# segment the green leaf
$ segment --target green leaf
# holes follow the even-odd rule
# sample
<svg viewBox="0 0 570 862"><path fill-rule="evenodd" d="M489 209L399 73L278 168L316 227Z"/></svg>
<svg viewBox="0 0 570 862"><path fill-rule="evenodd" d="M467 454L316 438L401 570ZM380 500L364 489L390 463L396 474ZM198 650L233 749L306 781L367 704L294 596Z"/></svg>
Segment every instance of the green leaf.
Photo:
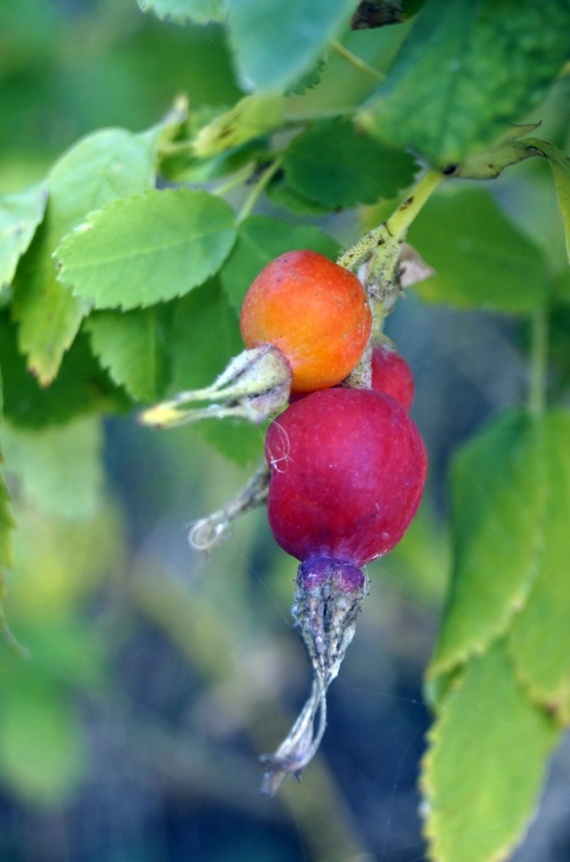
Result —
<svg viewBox="0 0 570 862"><path fill-rule="evenodd" d="M423 766L423 784L427 805L426 831L430 847L430 857L439 862L494 862L507 858L508 852L518 841L535 807L543 778L547 758L557 739L558 732L552 719L529 700L517 682L502 642L498 642L484 656L472 660L463 679L451 691L429 736L430 747Z"/></svg>
<svg viewBox="0 0 570 862"><path fill-rule="evenodd" d="M232 306L239 313L246 293L252 282L262 269L274 258L287 251L305 249L313 250L333 259L339 255L340 248L337 242L315 227L309 226L290 225L273 218L262 216L249 216L239 226L238 240L221 271L222 284Z"/></svg>
<svg viewBox="0 0 570 862"><path fill-rule="evenodd" d="M306 216L321 216L329 213L329 208L300 194L289 185L286 179L284 171L279 171L275 177L268 185L266 191L267 196L273 204L281 208L289 211L297 215Z"/></svg>
<svg viewBox="0 0 570 862"><path fill-rule="evenodd" d="M380 198L391 198L411 183L417 166L413 158L402 151L387 148L378 141L358 130L351 121L343 118L334 118L316 123L306 132L293 140L286 151L284 164L287 180L295 191L331 209L353 207L359 204L373 204Z"/></svg>
<svg viewBox="0 0 570 862"><path fill-rule="evenodd" d="M286 101L284 97L276 95L255 94L246 96L238 102L233 108L217 117L210 123L201 129L193 142L193 151L199 158L207 158L244 144L281 126Z"/></svg>
<svg viewBox="0 0 570 862"><path fill-rule="evenodd" d="M542 155L526 140L519 140L522 136L536 130L540 124L517 125L511 126L498 142L488 149L467 158L452 172L453 177L458 178L485 180L493 179L499 176L505 168L511 166L531 157Z"/></svg>
<svg viewBox="0 0 570 862"><path fill-rule="evenodd" d="M437 165L444 167L455 164L493 140L511 123L517 121L540 102L567 57L570 26L570 6L566 0L538 3L534 0L453 0L428 0L422 8L385 81L365 105L360 115L362 122L388 144L399 147L413 147Z"/></svg>
<svg viewBox="0 0 570 862"><path fill-rule="evenodd" d="M139 6L143 12L151 11L158 17L162 19L166 18L181 23L192 21L199 24L203 24L213 21L222 20L225 14L225 0L136 0Z"/></svg>
<svg viewBox="0 0 570 862"><path fill-rule="evenodd" d="M22 259L15 278L14 313L21 324L19 339L20 348L28 357L28 365L43 385L50 383L57 374L63 356L76 335L87 306L57 280L53 252L63 237L84 220L88 212L125 195L141 192L154 184L154 166L156 158L156 140L146 135L135 135L121 129L110 129L97 132L83 139L61 158L51 171L47 181L49 196L46 217L32 244Z"/></svg>
<svg viewBox="0 0 570 862"><path fill-rule="evenodd" d="M313 67L298 80L288 87L285 93L286 96L301 95L319 84L321 80L322 75L328 64L326 59L320 58Z"/></svg>
<svg viewBox="0 0 570 862"><path fill-rule="evenodd" d="M161 397L168 379L169 371L169 351L167 322L168 318L167 309L161 306L147 309L139 309L124 313L110 311L93 313L86 320L84 326L90 336L92 349L103 367L107 369L114 382L126 389L136 401L152 401Z"/></svg>
<svg viewBox="0 0 570 862"><path fill-rule="evenodd" d="M568 587L568 563L570 552L570 413L558 409L547 416L545 423L545 452L548 489L548 502L543 526L544 538L537 576L534 582L526 605L514 620L510 635L509 646L519 673L535 698L550 709L558 712L566 722L570 721L570 595Z"/></svg>
<svg viewBox="0 0 570 862"><path fill-rule="evenodd" d="M71 794L84 772L86 765L86 749L81 728L70 707L56 690L47 688L42 692L25 692L20 689L17 694L12 693L0 716L0 768L4 781L9 783L17 794L36 803L61 803Z"/></svg>
<svg viewBox="0 0 570 862"><path fill-rule="evenodd" d="M65 425L34 431L6 425L4 433L4 443L9 473L16 476L25 496L36 506L49 513L71 519L81 519L93 517L101 503L103 486L102 449L102 432L99 419L82 418Z"/></svg>
<svg viewBox="0 0 570 862"><path fill-rule="evenodd" d="M566 154L550 143L537 139L533 139L526 142L538 148L546 157L554 174L557 189L559 206L564 226L565 231L567 255L570 263L570 159Z"/></svg>
<svg viewBox="0 0 570 862"><path fill-rule="evenodd" d="M3 577L4 569L12 565L12 531L15 525L10 506L10 494L5 479L3 470L0 469L0 602L5 595L5 585ZM2 461L2 453L0 449L0 465Z"/></svg>
<svg viewBox="0 0 570 862"><path fill-rule="evenodd" d="M204 282L219 269L235 241L234 212L226 202L206 192L187 189L152 191L142 195L120 200L90 215L87 222L66 238L56 250L60 281L78 296L93 303L97 308L122 308L126 310L149 305L183 295Z"/></svg>
<svg viewBox="0 0 570 862"><path fill-rule="evenodd" d="M18 352L16 327L10 323L5 313L0 313L0 363L4 376L4 407L6 418L16 425L37 428L66 422L74 416L87 414L91 412L123 412L131 408L132 404L124 392L113 385L90 352L87 337L80 332L64 359L58 377L48 388L42 388L27 370L24 357Z"/></svg>
<svg viewBox="0 0 570 862"><path fill-rule="evenodd" d="M44 215L47 197L46 187L42 185L31 188L19 193L0 197L0 296L5 285L11 285L19 259L28 247Z"/></svg>
<svg viewBox="0 0 570 862"><path fill-rule="evenodd" d="M447 303L460 308L480 307L511 313L528 312L544 303L548 294L547 266L542 251L508 220L489 194L482 190L470 189L459 190L449 189L431 198L409 231L409 241L435 270L437 274L415 286L414 290L426 301Z"/></svg>
<svg viewBox="0 0 570 862"><path fill-rule="evenodd" d="M453 546L452 579L439 639L429 673L434 676L486 650L492 640L505 632L515 613L524 605L536 571L543 537L542 523L545 501L545 482L543 472L543 442L540 424L523 412L513 411L503 416L470 442L455 458L451 475L452 509L452 542Z"/></svg>
<svg viewBox="0 0 570 862"><path fill-rule="evenodd" d="M269 0L229 0L230 43L233 49L239 74L245 88L269 91L278 91L296 83L301 76L311 68L323 53L331 39L338 35L348 21L355 6L355 0L342 0L332 3L327 0L314 0L310 3L300 0L277 4Z"/></svg>
<svg viewBox="0 0 570 862"><path fill-rule="evenodd" d="M244 349L236 314L229 304L218 280L214 279L180 300L177 305L173 321L172 344L172 368L173 378L171 389L173 393L189 389L198 389L211 382L221 373L232 357ZM260 455L263 447L263 430L252 426L245 422L213 420L199 423L189 433L200 433L216 448L229 458L240 464L248 463Z"/></svg>

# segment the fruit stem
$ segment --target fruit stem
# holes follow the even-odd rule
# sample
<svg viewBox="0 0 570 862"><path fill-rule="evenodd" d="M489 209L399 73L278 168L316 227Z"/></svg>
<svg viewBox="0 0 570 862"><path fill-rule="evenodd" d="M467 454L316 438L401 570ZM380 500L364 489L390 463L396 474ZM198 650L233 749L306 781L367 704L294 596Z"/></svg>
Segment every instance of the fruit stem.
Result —
<svg viewBox="0 0 570 862"><path fill-rule="evenodd" d="M547 375L548 333L547 311L543 306L534 311L531 317L531 341L529 387L528 392L528 409L533 416L539 417L544 413L546 401Z"/></svg>
<svg viewBox="0 0 570 862"><path fill-rule="evenodd" d="M264 459L243 488L223 507L210 515L195 522L191 525L188 536L191 547L198 551L209 552L223 540L233 521L243 514L266 502L268 494L270 473L269 468Z"/></svg>
<svg viewBox="0 0 570 862"><path fill-rule="evenodd" d="M220 184L212 193L218 196L223 196L238 186L248 182L254 174L256 169L255 163L251 162L244 166L245 167L238 171L224 183Z"/></svg>
<svg viewBox="0 0 570 862"><path fill-rule="evenodd" d="M402 248L408 228L426 202L445 177L442 173L431 168L425 173L398 208L386 221L368 233L343 253L336 263L357 274L369 297L373 317L372 338L381 330L384 319L392 310L402 290L401 269Z"/></svg>
<svg viewBox="0 0 570 862"><path fill-rule="evenodd" d="M277 156L274 160L263 173L261 177L253 187L250 193L247 197L238 215L237 222L240 223L251 214L256 204L258 199L273 177L281 167L283 160L283 156Z"/></svg>
<svg viewBox="0 0 570 862"><path fill-rule="evenodd" d="M342 44L339 40L333 39L330 43L331 48L341 57L356 69L378 82L382 82L385 78L383 74L356 55Z"/></svg>
<svg viewBox="0 0 570 862"><path fill-rule="evenodd" d="M386 254L385 248L400 245L405 237L409 227L431 195L443 180L444 176L439 170L429 169L412 189L406 198L389 219L366 234L347 250L343 254L337 261L339 265L354 271L363 264L373 255Z"/></svg>

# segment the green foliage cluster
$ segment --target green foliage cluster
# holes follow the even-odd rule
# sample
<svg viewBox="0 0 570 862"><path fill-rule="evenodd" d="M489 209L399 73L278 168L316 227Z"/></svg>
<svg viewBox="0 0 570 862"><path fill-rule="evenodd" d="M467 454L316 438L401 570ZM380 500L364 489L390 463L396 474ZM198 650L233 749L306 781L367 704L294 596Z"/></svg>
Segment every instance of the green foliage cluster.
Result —
<svg viewBox="0 0 570 862"><path fill-rule="evenodd" d="M60 769L57 787L64 788L77 777L82 743L77 726L68 727L64 700L52 700L44 671L56 677L66 643L87 636L62 624L49 599L112 520L101 503L101 420L208 383L241 348L237 315L248 284L268 261L285 250L309 247L336 259L341 245L326 232L338 212L367 206L366 222L413 194L416 175L427 166L450 178L426 204L407 237L437 272L414 289L424 301L491 310L528 322L531 335L529 404L499 417L456 456L451 479L452 578L440 635L427 677L436 717L422 779L431 853L436 862L486 862L505 857L522 832L536 802L548 755L570 717L570 601L566 565L570 550L570 414L562 407L546 408L549 324L560 374L552 395L562 395L570 374L567 328L570 282L564 250L533 217L532 207L509 213L485 186L461 181L499 178L498 187L509 192L503 169L534 156L550 163L570 248L570 161L561 150L539 138L536 123L511 129L544 101L568 58L569 4L565 1L426 0L416 16L385 29L349 31L355 1L197 0L138 0L142 9L183 27L197 43L204 24L215 37L215 50L203 76L215 75L219 52L230 51L238 81L223 86L224 104L179 97L161 121L142 133L114 127L91 132L70 147L35 185L0 197L0 399L4 463L28 497L49 514L47 523L34 521L33 510L11 499L0 473L0 571L12 565L14 510L20 523L17 556L23 572L42 571L37 607L22 607L21 639L44 655L44 665L30 670L30 694L47 724L40 734L30 728L20 690L0 713L0 748L14 781L44 795L42 776ZM227 456L246 465L260 452L261 435L246 425L204 423L204 435ZM65 572L42 567L43 546L55 541L66 543ZM97 650L87 646L73 673L97 682L101 663ZM64 537L48 519L72 518ZM105 564L99 560L90 570L95 581ZM18 608L18 579L13 578L13 605ZM17 674L11 658L1 674ZM176 54L181 71L191 55ZM260 199L266 201L264 214L253 214ZM34 757L20 757L33 744Z"/></svg>

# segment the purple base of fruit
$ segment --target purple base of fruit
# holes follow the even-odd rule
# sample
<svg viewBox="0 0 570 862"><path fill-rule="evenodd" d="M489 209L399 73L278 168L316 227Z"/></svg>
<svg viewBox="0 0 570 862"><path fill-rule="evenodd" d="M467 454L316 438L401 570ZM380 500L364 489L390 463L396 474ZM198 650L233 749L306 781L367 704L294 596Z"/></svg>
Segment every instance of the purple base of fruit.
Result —
<svg viewBox="0 0 570 862"><path fill-rule="evenodd" d="M325 582L329 582L334 587L335 591L350 593L363 590L365 582L365 576L359 568L350 563L324 557L309 560L304 562L299 566L297 576L297 586L306 590L322 586Z"/></svg>

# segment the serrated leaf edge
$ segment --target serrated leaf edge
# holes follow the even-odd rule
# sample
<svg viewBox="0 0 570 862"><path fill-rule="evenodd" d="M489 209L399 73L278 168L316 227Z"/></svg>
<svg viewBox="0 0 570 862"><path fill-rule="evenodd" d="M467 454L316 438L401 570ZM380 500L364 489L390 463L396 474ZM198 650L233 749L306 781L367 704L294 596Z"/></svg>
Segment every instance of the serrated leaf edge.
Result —
<svg viewBox="0 0 570 862"><path fill-rule="evenodd" d="M79 234L87 232L95 226L96 222L104 213L121 206L128 201L147 198L151 195L164 194L192 193L211 197L226 204L230 210L230 205L221 198L217 197L202 189L177 188L164 190L150 189L144 192L119 198L102 207L92 211L86 215L86 219L62 237L58 245L51 255L54 260L57 280L60 284L71 291L73 296L87 304L89 309L127 311L152 307L184 296L192 290L206 283L221 267L229 255L235 244L238 234L238 226L236 220L224 230L233 230L234 234L233 242L229 247L223 260L218 264L217 268L209 271L201 282L168 297L154 302L145 302L132 305L125 305L120 303L115 306L98 306L93 299L89 299L75 292L73 280L65 278L66 270L65 264L59 258L62 249ZM198 236L209 236L208 232Z"/></svg>

